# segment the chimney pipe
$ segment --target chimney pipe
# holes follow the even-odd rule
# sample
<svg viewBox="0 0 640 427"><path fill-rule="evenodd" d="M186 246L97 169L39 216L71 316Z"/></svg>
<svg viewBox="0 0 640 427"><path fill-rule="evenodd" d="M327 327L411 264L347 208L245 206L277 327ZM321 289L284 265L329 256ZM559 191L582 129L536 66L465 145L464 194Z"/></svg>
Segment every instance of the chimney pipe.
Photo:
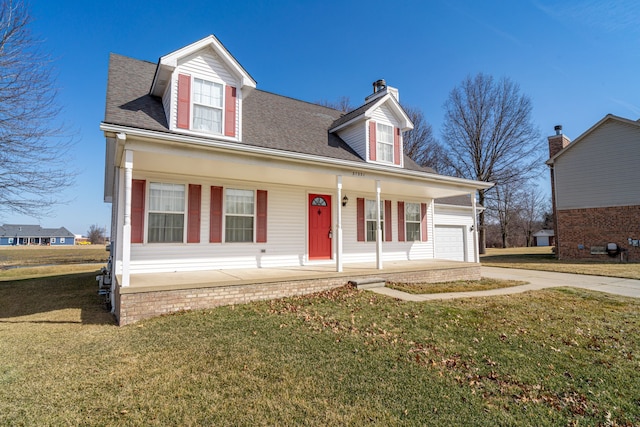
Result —
<svg viewBox="0 0 640 427"><path fill-rule="evenodd" d="M373 83L373 93L377 93L378 91L383 90L386 86L386 81L383 79L379 79Z"/></svg>
<svg viewBox="0 0 640 427"><path fill-rule="evenodd" d="M555 128L554 129L556 133L556 135L562 135L562 125L557 125L553 127Z"/></svg>

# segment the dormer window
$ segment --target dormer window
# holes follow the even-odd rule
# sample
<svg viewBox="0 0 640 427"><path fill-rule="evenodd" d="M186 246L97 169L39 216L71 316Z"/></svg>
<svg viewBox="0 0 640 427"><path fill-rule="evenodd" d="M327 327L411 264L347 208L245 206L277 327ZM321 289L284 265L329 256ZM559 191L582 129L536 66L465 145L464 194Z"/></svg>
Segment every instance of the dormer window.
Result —
<svg viewBox="0 0 640 427"><path fill-rule="evenodd" d="M223 90L223 85L197 78L193 79L193 130L209 132L218 134L222 134Z"/></svg>
<svg viewBox="0 0 640 427"><path fill-rule="evenodd" d="M376 144L377 156L377 160L385 162L393 163L394 161L393 154L394 156L394 148L393 127L382 123L377 123L377 130L376 134L377 138Z"/></svg>

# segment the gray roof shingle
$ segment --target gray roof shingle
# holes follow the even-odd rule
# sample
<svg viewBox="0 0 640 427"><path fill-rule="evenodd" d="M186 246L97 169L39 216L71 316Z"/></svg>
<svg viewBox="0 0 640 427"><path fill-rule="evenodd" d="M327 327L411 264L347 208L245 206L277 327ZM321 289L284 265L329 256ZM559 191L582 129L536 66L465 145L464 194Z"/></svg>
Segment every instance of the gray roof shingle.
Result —
<svg viewBox="0 0 640 427"><path fill-rule="evenodd" d="M337 135L327 131L345 118L354 117L362 108L367 107L369 103L345 115L338 110L256 89L251 89L243 93L242 124L242 144L358 162L366 162ZM112 53L110 57L104 123L178 134L169 129L161 99L148 93L156 70L156 64ZM433 169L420 167L405 155L405 169L433 173Z"/></svg>
<svg viewBox="0 0 640 427"><path fill-rule="evenodd" d="M0 227L0 236L7 237L60 237L71 238L76 236L64 227L56 228L43 228L38 225L5 224Z"/></svg>

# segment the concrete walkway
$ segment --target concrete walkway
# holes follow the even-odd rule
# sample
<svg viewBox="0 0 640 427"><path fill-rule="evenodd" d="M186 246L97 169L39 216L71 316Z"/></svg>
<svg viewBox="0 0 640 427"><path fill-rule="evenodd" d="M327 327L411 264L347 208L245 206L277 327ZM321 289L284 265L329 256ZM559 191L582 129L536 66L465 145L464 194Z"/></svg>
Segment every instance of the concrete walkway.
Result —
<svg viewBox="0 0 640 427"><path fill-rule="evenodd" d="M482 291L430 294L411 294L387 288L375 288L371 290L377 293L408 301L418 301L441 300L459 298L491 296L513 294L555 287L573 287L593 290L618 295L640 298L640 280L563 273L518 269L490 267L482 266L482 277L509 280L516 280L529 282L526 285Z"/></svg>

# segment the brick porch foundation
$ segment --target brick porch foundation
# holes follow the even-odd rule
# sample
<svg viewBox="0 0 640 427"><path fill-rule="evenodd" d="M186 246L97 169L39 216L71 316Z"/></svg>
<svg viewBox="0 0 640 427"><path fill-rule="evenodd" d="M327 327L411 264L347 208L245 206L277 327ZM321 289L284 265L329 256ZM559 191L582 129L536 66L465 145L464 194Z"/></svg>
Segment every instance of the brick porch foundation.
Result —
<svg viewBox="0 0 640 427"><path fill-rule="evenodd" d="M477 280L481 279L480 264L469 264L462 267L361 275L356 275L298 280L289 280L265 283L207 286L199 283L194 289L162 290L148 291L117 287L114 302L115 312L119 325L124 326L149 318L180 311L207 309L225 305L241 304L253 301L282 298L290 296L314 293L345 285L351 280L358 278L377 277L389 281L409 283L433 283L460 280Z"/></svg>

